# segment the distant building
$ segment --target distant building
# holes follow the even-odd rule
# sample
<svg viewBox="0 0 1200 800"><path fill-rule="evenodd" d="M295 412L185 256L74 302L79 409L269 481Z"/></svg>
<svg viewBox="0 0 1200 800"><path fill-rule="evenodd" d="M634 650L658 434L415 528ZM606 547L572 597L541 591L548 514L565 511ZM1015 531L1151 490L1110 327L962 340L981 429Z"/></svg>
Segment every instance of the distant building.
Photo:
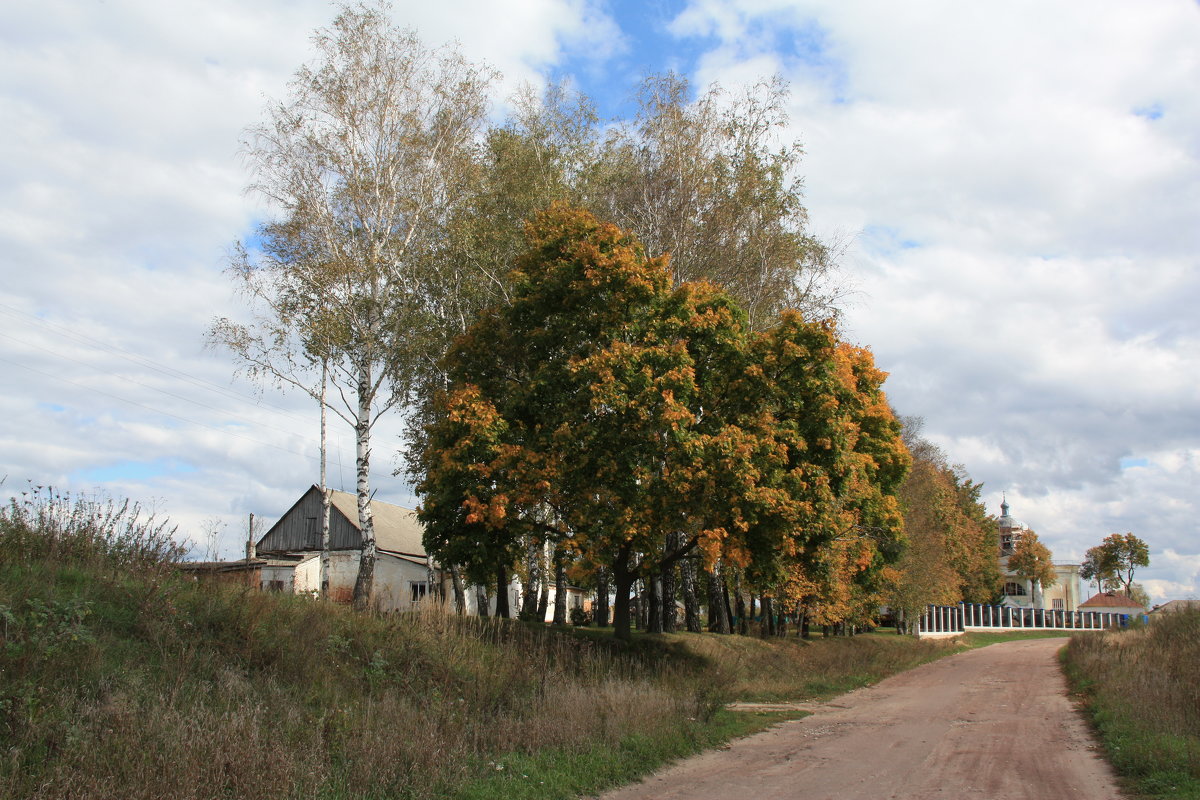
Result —
<svg viewBox="0 0 1200 800"><path fill-rule="evenodd" d="M1091 597L1080 606L1081 610L1088 611L1096 611L1114 613L1140 617L1146 614L1146 610L1129 596L1119 592L1105 592Z"/></svg>
<svg viewBox="0 0 1200 800"><path fill-rule="evenodd" d="M1008 569L1008 561L1015 551L1016 544L1030 528L1009 515L1010 507L1005 498L1001 506L1002 513L998 521L999 562L1004 581L1003 592L1003 605L1015 608L1038 608L1067 611L1080 610L1080 564L1054 563L1056 581L1052 586L1036 588L1029 582Z"/></svg>
<svg viewBox="0 0 1200 800"><path fill-rule="evenodd" d="M1172 600L1160 605L1156 605L1150 612L1150 616L1157 616L1186 611L1191 611L1200 610L1200 600L1194 599L1183 599L1179 600Z"/></svg>

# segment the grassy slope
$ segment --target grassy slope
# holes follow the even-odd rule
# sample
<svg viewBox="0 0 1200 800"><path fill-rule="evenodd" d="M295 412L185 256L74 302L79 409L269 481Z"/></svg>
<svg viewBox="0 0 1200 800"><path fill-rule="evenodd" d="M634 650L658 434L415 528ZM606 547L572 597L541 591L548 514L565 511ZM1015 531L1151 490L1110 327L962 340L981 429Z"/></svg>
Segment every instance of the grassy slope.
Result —
<svg viewBox="0 0 1200 800"><path fill-rule="evenodd" d="M603 630L554 631L515 623L456 618L437 613L379 618L300 598L202 585L152 571L135 572L96 561L92 566L48 566L53 560L0 561L0 745L0 797L90 797L255 798L571 797L636 778L666 761L772 724L782 715L734 713L722 707L732 699L795 699L827 697L971 645L963 640L932 642L881 634L807 642L710 635L637 636L631 647L618 644Z"/></svg>
<svg viewBox="0 0 1200 800"><path fill-rule="evenodd" d="M1200 800L1200 685L1197 681L1197 666L1200 662L1200 610L1173 615L1144 627L1074 638L1062 655L1068 678L1094 723L1109 758L1130 793L1136 796Z"/></svg>

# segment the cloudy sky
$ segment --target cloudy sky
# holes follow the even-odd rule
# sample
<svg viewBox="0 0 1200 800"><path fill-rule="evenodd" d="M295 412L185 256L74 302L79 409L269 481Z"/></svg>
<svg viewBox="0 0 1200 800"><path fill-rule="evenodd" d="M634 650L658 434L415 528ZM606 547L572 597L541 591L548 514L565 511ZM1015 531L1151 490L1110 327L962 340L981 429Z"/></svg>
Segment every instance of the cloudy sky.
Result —
<svg viewBox="0 0 1200 800"><path fill-rule="evenodd" d="M1006 492L1014 515L1036 529L1061 561L1076 559L1110 532L1134 531L1151 545L1152 567L1138 573L1154 600L1200 594L1200 539L1197 535L1200 443L1200 6L1195 0L931 2L752 0L443 0L437 3L396 0L394 16L434 44L456 38L467 55L503 72L496 105L520 83L567 78L596 98L604 115L621 115L640 75L668 68L731 88L777 72L790 81L792 134L805 145L804 175L812 224L820 235L848 242L842 279L854 289L846 313L847 336L874 349L898 412L925 418L925 433L981 482L992 513ZM0 469L5 497L33 483L131 497L170 516L205 554L213 531L222 556L239 555L249 512L273 522L317 476L317 414L312 402L233 379L232 359L203 345L212 318L242 312L225 269L229 247L268 213L244 188L249 177L238 155L239 136L312 53L309 34L332 19L333 7L317 0L10 0L0 5L0 384ZM400 419L377 429L374 477L381 499L411 504L411 492L391 475ZM337 431L330 483L353 490L353 435Z"/></svg>

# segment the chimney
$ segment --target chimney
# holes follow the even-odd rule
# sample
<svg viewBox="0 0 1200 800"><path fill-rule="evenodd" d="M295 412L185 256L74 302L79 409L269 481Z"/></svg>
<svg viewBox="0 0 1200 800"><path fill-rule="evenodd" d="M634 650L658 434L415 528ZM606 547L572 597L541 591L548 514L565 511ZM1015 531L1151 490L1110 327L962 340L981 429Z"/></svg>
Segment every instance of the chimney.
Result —
<svg viewBox="0 0 1200 800"><path fill-rule="evenodd" d="M256 544L254 540L254 514L251 512L249 516L248 537L246 543L246 562L256 559Z"/></svg>

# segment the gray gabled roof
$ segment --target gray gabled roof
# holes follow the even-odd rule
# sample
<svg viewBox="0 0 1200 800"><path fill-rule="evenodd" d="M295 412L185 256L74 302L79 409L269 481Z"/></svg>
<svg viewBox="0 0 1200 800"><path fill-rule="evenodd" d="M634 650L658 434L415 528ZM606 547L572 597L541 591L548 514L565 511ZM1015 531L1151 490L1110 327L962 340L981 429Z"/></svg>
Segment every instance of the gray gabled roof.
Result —
<svg viewBox="0 0 1200 800"><path fill-rule="evenodd" d="M422 540L423 529L417 518L414 510L376 500L370 502L377 547L392 553L422 558L426 555ZM357 495L334 490L331 495L331 505L346 518L355 529L361 531L358 518Z"/></svg>
<svg viewBox="0 0 1200 800"><path fill-rule="evenodd" d="M320 489L314 484L301 496L258 541L258 552L276 554L320 550L320 524L321 498ZM423 562L426 556L422 541L423 529L412 510L373 499L371 506L377 549L395 556ZM330 547L334 550L360 549L363 544L359 525L356 494L331 490L330 527Z"/></svg>

